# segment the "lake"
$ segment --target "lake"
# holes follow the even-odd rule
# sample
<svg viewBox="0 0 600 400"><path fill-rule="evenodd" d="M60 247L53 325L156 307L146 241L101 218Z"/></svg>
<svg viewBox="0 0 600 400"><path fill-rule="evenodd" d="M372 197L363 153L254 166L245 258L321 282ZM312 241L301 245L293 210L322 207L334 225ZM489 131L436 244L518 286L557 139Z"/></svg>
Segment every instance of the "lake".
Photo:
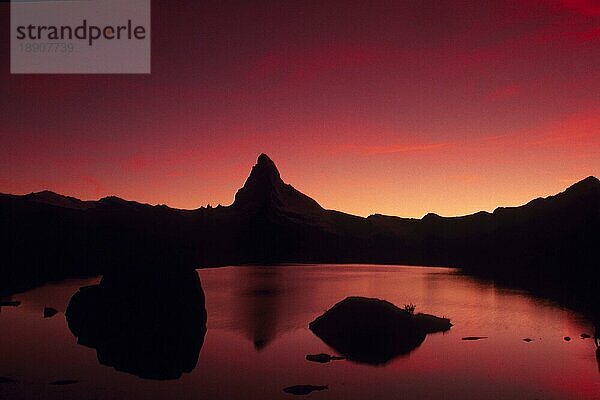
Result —
<svg viewBox="0 0 600 400"><path fill-rule="evenodd" d="M0 376L15 380L0 384L0 398L5 399L277 399L296 398L282 389L296 385L327 385L327 389L309 394L308 399L600 399L600 372L592 339L581 339L582 332L593 336L594 328L584 317L557 304L464 275L457 269L395 266L345 265L287 265L283 266L228 267L198 270L204 295L207 318L205 335L184 356L193 361L178 379L142 379L137 372L154 353L153 347L143 349L142 360L135 360L135 351L122 358L114 349L128 349L116 339L107 341L102 351L79 343L64 315L71 298L81 287L98 283L100 278L67 281L47 285L12 297L22 303L17 307L2 307L0 311ZM448 332L429 334L417 348L382 365L373 365L344 360L321 364L307 361L306 355L319 353L338 354L308 329L310 322L347 296L363 296L384 299L400 307L408 303L416 304L416 311L450 318L453 326ZM55 307L60 313L50 318L43 318L43 307ZM127 331L129 322L125 318L111 332ZM186 352L185 341L174 339L178 352ZM56 380L78 381L67 385L49 385ZM480 340L461 340L465 337L487 337Z"/></svg>

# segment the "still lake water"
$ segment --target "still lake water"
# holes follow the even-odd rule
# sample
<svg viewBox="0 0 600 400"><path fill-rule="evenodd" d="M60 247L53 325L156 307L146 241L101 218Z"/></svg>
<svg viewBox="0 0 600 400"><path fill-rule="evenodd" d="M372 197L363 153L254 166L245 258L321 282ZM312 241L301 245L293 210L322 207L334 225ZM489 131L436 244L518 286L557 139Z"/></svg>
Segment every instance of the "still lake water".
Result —
<svg viewBox="0 0 600 400"><path fill-rule="evenodd" d="M462 275L455 269L389 266L343 265L311 265L268 267L232 267L198 270L206 299L207 329L196 367L176 380L149 380L100 364L95 350L78 344L65 319L64 312L70 299L79 287L96 283L100 279L72 280L49 285L12 297L23 302L19 307L3 307L0 312L0 376L16 381L0 384L0 399L287 399L295 397L282 391L285 387L304 384L327 385L329 389L309 394L308 398L323 399L600 399L600 372L592 339L580 339L580 333L593 334L593 328L585 318L550 302L538 299L520 291L508 290ZM335 353L307 328L310 321L347 296L364 296L385 299L399 306L414 302L418 311L450 318L454 325L450 331L427 336L424 342L410 354L396 358L383 366L364 365L345 360L322 364L305 361L306 354ZM56 308L60 313L49 319L42 318L42 309L47 306ZM54 380L75 380L79 383L63 386L48 385ZM482 341L462 341L465 336L487 336ZM566 336L573 338L568 342L562 339Z"/></svg>

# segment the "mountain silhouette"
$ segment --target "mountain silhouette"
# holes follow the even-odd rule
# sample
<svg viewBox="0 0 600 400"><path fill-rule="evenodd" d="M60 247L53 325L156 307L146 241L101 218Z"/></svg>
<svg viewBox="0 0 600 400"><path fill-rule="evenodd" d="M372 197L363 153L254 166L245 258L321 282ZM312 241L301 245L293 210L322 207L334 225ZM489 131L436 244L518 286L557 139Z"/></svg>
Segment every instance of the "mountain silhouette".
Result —
<svg viewBox="0 0 600 400"><path fill-rule="evenodd" d="M323 215L324 210L316 201L300 192L282 180L279 172L274 162L266 154L261 154L258 159L243 187L236 193L234 202L232 208L246 212L251 210L263 212L277 212L291 217L296 216L300 218L314 217Z"/></svg>
<svg viewBox="0 0 600 400"><path fill-rule="evenodd" d="M556 195L533 200L523 206L498 208L491 213L482 212L460 217L444 217L429 213L421 219L395 217L376 214L365 218L323 208L314 200L283 181L275 164L267 155L261 154L242 188L237 191L233 205L191 210L178 210L163 205L155 206L109 197L94 201L84 201L46 191L22 196L0 195L1 250L0 292L12 292L50 280L73 276L96 275L141 265L158 268L183 269L254 263L375 263L461 267L475 274L546 290L554 285L571 290L587 301L598 301L593 286L600 274L597 267L600 254L600 180L590 176Z"/></svg>

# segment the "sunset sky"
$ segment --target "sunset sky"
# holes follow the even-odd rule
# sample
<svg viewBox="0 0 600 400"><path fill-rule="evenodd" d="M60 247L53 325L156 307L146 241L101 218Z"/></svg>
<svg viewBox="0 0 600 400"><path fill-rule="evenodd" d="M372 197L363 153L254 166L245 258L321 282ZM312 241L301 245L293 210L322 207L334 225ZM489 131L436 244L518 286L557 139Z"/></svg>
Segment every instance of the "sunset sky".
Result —
<svg viewBox="0 0 600 400"><path fill-rule="evenodd" d="M419 218L428 212L451 216L524 203L533 198L553 194L590 175L600 176L600 0L436 1L419 0L376 2L357 1L269 2L193 1L152 2L152 75L10 75L9 42L10 6L0 3L0 179L0 192L21 194L46 189L85 199L114 195L133 200L182 208L231 203L261 151L268 154L278 165L283 179L328 208L366 216L373 212Z"/></svg>

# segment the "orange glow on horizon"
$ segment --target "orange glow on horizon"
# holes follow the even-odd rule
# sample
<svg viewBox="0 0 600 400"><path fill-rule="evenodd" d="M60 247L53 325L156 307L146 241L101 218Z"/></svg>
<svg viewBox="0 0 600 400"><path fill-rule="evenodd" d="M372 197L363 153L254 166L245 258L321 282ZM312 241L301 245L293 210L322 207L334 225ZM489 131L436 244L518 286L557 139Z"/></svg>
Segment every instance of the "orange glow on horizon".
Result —
<svg viewBox="0 0 600 400"><path fill-rule="evenodd" d="M538 2L493 2L487 7L441 1L415 7L409 2L395 2L388 8L358 3L335 8L309 7L301 12L287 7L214 5L210 12L200 4L186 5L185 12L176 12L180 6L153 3L153 74L148 76L90 75L54 76L9 74L7 63L2 64L0 85L2 116L0 123L0 192L22 194L46 189L84 199L115 195L135 201L192 209L208 204L230 205L259 154L265 152L277 163L283 179L327 208L364 216L376 213L418 218L430 212L451 216L525 203L534 198L554 194L590 175L600 176L600 70L592 67L600 64L598 7L588 0L550 0ZM9 4L0 4L0 21L9 27ZM9 42L0 42L7 55ZM186 41L173 41L172 37L187 37ZM181 16L195 13L194 21ZM304 22L313 21L309 31Z"/></svg>

